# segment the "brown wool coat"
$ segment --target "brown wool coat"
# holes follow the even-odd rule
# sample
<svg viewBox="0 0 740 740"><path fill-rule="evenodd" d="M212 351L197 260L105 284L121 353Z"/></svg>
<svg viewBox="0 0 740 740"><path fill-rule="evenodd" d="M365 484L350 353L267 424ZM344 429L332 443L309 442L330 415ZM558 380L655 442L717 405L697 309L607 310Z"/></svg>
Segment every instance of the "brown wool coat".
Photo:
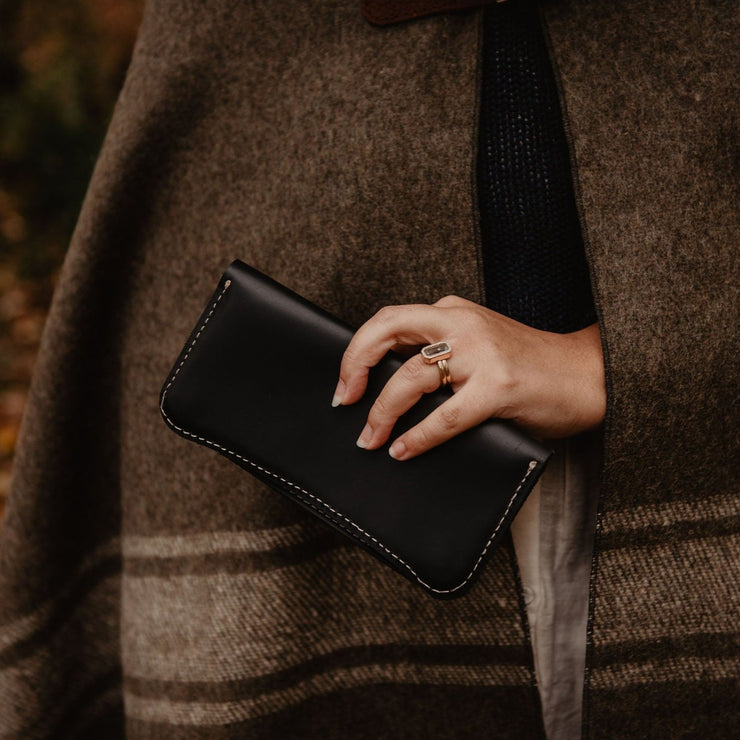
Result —
<svg viewBox="0 0 740 740"><path fill-rule="evenodd" d="M241 257L356 325L386 303L432 302L448 292L484 302L473 173L481 11L448 13L379 29L363 20L356 1L150 0L134 55L56 291L21 432L12 494L0 538L0 733L21 737L474 737L535 738L541 726L528 639L509 547L498 548L472 592L457 601L438 603L219 456L175 436L160 419L157 395L167 372L223 269L233 257ZM736 159L732 155L737 14L734 2L551 1L543 12L560 78L606 362L608 398L600 511L593 571L584 732L588 738L730 736L737 727L738 510L734 404L737 357L731 346L736 315Z"/></svg>

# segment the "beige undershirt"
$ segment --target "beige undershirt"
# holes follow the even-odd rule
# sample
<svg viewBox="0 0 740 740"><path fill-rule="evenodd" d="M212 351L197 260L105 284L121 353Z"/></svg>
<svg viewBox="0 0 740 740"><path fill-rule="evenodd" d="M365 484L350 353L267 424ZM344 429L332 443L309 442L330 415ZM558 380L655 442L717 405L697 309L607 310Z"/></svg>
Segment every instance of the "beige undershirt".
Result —
<svg viewBox="0 0 740 740"><path fill-rule="evenodd" d="M513 540L523 586L534 656L534 663L548 740L571 740L581 737L581 722L590 572L595 528L600 460L599 433L587 433L571 438L548 443L554 451L545 471L512 524Z"/></svg>

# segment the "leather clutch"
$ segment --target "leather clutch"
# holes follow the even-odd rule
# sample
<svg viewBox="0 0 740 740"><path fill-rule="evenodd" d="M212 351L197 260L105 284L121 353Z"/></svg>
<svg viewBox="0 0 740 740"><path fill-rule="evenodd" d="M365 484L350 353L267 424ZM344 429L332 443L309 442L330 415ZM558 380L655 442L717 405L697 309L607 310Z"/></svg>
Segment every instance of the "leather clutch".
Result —
<svg viewBox="0 0 740 740"><path fill-rule="evenodd" d="M331 407L342 355L354 332L349 325L244 262L236 259L226 270L165 381L160 394L160 409L165 422L182 437L217 451L352 540L436 598L452 598L465 593L480 572L486 557L499 541L541 473L551 452L510 423L491 419L414 458L398 462L388 455L389 442L377 450L361 450L355 443L376 396L406 358L391 351L370 371L367 390L360 401L346 406ZM452 394L447 386L426 395L396 422L390 441L420 421Z"/></svg>

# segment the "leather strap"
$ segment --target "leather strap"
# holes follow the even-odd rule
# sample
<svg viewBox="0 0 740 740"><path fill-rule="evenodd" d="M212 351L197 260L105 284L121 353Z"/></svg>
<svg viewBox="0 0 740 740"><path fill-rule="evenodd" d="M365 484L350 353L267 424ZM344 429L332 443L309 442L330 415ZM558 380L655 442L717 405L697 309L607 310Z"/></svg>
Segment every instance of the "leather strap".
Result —
<svg viewBox="0 0 740 740"><path fill-rule="evenodd" d="M470 9L484 6L496 2L506 2L506 0L361 0L360 4L363 15L369 22L379 25L388 25L438 13Z"/></svg>

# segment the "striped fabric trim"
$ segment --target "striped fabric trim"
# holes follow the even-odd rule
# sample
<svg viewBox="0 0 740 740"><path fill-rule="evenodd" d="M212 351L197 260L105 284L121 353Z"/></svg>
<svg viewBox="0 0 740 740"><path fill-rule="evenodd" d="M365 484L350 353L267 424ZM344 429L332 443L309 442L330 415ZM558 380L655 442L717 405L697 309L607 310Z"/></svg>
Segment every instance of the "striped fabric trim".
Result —
<svg viewBox="0 0 740 740"><path fill-rule="evenodd" d="M740 560L736 557L740 549L740 535L663 543L652 548L648 559L641 550L623 549L607 550L599 553L599 571L619 580L622 590L618 597L600 601L594 614L594 655L634 633L635 624L640 624L641 639L652 640L673 636L671 632L679 622L684 633L733 633L737 628L737 615L740 611L740 594L736 586L740 581ZM644 620L644 614L662 615L659 619Z"/></svg>
<svg viewBox="0 0 740 740"><path fill-rule="evenodd" d="M191 572L199 567L204 573L243 569L248 571L279 567L298 562L309 553L312 544L315 556L342 544L342 539L318 523L308 522L286 527L254 531L201 533L190 535L162 536L129 536L112 538L87 554L68 581L59 591L32 612L0 626L0 667L13 663L14 656L21 657L62 625L77 603L103 579L119 575L121 568L121 550L130 560L128 568L138 573L166 576L175 572ZM265 559L253 561L222 557L226 554L240 553L265 553ZM194 560L199 556L214 556L222 556L203 567L203 561ZM195 558L188 563L188 556Z"/></svg>
<svg viewBox="0 0 740 740"><path fill-rule="evenodd" d="M525 668L454 665L418 665L377 663L370 665L342 668L318 674L285 689L235 701L207 702L146 698L137 695L127 688L124 692L127 714L135 719L178 725L223 725L246 720L279 711L311 697L341 689L385 683L408 684L491 686L527 686L530 680L529 672Z"/></svg>
<svg viewBox="0 0 740 740"><path fill-rule="evenodd" d="M118 669L88 676L84 682L73 681L61 691L52 696L46 694L42 697L33 693L33 688L20 676L41 675L54 663L45 655L42 662L35 660L27 668L35 673L19 672L19 676L10 676L9 686L25 684L27 688L26 696L19 696L19 692L10 693L5 690L3 678L0 673L0 694L7 694L7 699L0 701L0 738L76 737L75 730L81 728L112 707L122 704L121 674Z"/></svg>
<svg viewBox="0 0 740 740"><path fill-rule="evenodd" d="M678 738L699 738L716 739L737 738L740 722L740 705L736 700L738 683L737 679L720 679L684 680L678 672L672 679L658 682L635 683L617 688L601 688L592 690L591 703L595 714L599 719L599 728L609 728L605 733L598 732L600 737L673 739ZM597 737L597 731L590 736Z"/></svg>
<svg viewBox="0 0 740 740"><path fill-rule="evenodd" d="M317 522L307 521L290 526L268 529L248 531L219 531L184 535L124 536L122 540L122 550L125 558L170 558L230 552L262 552L300 544L325 533L328 528Z"/></svg>
<svg viewBox="0 0 740 740"><path fill-rule="evenodd" d="M342 545L341 539L317 523L310 523L259 531L206 533L190 535L112 538L86 555L66 584L54 595L32 612L0 626L0 668L11 665L31 654L65 624L80 603L104 580L119 576L121 569L121 550L128 555L127 568L136 573L167 577L177 573L234 571L239 572L257 571L294 564ZM254 559L237 557L239 552L257 555Z"/></svg>
<svg viewBox="0 0 740 740"><path fill-rule="evenodd" d="M53 728L85 713L99 702L99 689L120 691L121 678L117 623L115 618L107 622L107 629L85 629L85 625L99 624L100 615L116 614L120 589L119 578L117 574L114 578L102 578L78 600L74 600L70 615L53 632L44 630L28 636L16 646L11 646L5 653L13 655L0 670L0 732L15 737L54 736ZM65 670L59 673L59 665L65 665Z"/></svg>
<svg viewBox="0 0 740 740"><path fill-rule="evenodd" d="M473 602L438 604L377 564L358 548L334 548L307 561L305 549L319 546L327 533L324 527L300 528L287 530L169 537L139 538L124 544L126 559L123 588L123 633L126 709L128 717L145 722L187 726L234 724L281 711L307 699L336 691L383 684L531 687L531 656L514 624L509 635L497 635L498 641L509 640L510 646L481 646L480 618ZM419 601L413 625L409 626L406 600L395 598L399 581ZM511 605L493 595L485 599L485 619L511 612ZM445 609L459 618L448 618L433 635L423 629L425 610L431 623L439 622L433 613ZM478 585L492 595L500 591L492 568ZM346 589L336 584L347 579L365 583L348 602ZM384 644L367 645L372 635L383 635ZM398 603L400 612L393 617L393 603ZM431 638L438 644L417 643Z"/></svg>
<svg viewBox="0 0 740 740"><path fill-rule="evenodd" d="M33 612L0 626L0 668L13 662L11 655L24 652L23 646L30 650L52 632L59 628L89 592L103 580L112 577L118 577L121 571L120 540L114 538L92 551L83 559L74 575L59 591L55 596L47 600Z"/></svg>
<svg viewBox="0 0 740 740"><path fill-rule="evenodd" d="M122 682L120 670L116 668L104 674L94 676L69 704L60 706L55 720L49 724L49 737L91 737L90 733L86 731L89 726L97 722L103 717L112 713L123 714ZM33 734L28 732L27 736Z"/></svg>
<svg viewBox="0 0 740 740"><path fill-rule="evenodd" d="M737 497L716 496L703 499L699 502L683 501L638 506L633 508L608 512L603 516L600 540L600 550L653 545L661 542L702 538L736 533L740 528L740 501Z"/></svg>
<svg viewBox="0 0 740 740"><path fill-rule="evenodd" d="M188 553L184 547L180 554L170 556L138 557L126 557L124 561L124 571L129 576L170 578L183 575L205 575L223 573L254 573L289 567L307 563L324 554L337 550L354 547L351 542L325 527L313 537L274 548L260 547L231 550L226 546L214 550Z"/></svg>
<svg viewBox="0 0 740 740"><path fill-rule="evenodd" d="M432 640L439 644L475 644L489 636L482 620L499 620L502 624L495 637L497 643L515 645L523 641L519 624L512 620L512 606L491 601L446 605L433 602L426 594L414 592L414 619L410 622L405 598L397 596L396 590L400 577L372 563L368 574L367 554L356 549L333 552L331 562L323 555L314 561L267 572L176 576L168 579L124 575L122 590L124 667L127 674L142 678L222 681L242 678L245 665L259 666L265 674L305 662L307 655L321 656L339 649L362 646L374 635L383 635L384 641L402 643ZM496 584L487 571L477 587L496 594ZM433 633L423 627L426 623L438 625ZM408 591L417 587L402 582Z"/></svg>
<svg viewBox="0 0 740 740"><path fill-rule="evenodd" d="M699 522L711 519L721 519L736 516L740 513L738 501L730 496L703 497L700 502L681 500L668 503L646 504L620 510L613 510L605 513L602 530L604 534L611 534L626 529L636 529L649 526L676 526L682 522Z"/></svg>
<svg viewBox="0 0 740 740"><path fill-rule="evenodd" d="M653 661L642 663L623 663L591 670L591 685L592 689L606 689L611 690L641 684L655 684L673 677L681 677L682 680L700 682L721 679L740 679L740 660L737 656L717 657L674 655L660 657Z"/></svg>
<svg viewBox="0 0 740 740"><path fill-rule="evenodd" d="M485 671L494 665L498 671L507 666L515 668L512 678L518 683L519 670L529 664L529 653L524 646L451 645L365 644L352 647L340 648L332 652L308 658L299 664L268 674L227 681L174 681L150 680L127 676L125 683L128 691L144 698L165 698L175 701L196 701L217 702L247 698L276 691L305 681L317 675L374 664L407 664L413 672L413 666L465 665Z"/></svg>
<svg viewBox="0 0 740 740"><path fill-rule="evenodd" d="M51 665L83 624L108 614L117 619L119 594L122 598L122 645L105 633L97 636L105 645L86 640L79 646L92 656L107 656L98 668L117 665L121 647L126 671L126 702L135 719L180 724L218 724L257 717L334 690L386 684L531 687L530 657L516 621L495 638L505 646L476 645L488 637L482 621L511 615L512 605L501 594L502 569L488 568L477 587L488 596L481 602L471 598L450 604L435 602L357 548L334 546L343 540L324 527L300 524L270 530L125 537L111 540L87 555L76 577L37 610L1 627L0 682L16 688L0 700L3 731L23 733L33 724L36 704L45 698L19 675L44 676L44 664ZM114 669L105 682L99 674L92 684L58 681L52 676L44 689L59 711L44 718L44 730L93 720L92 709L103 714L113 712L120 693L120 673ZM398 587L411 591L415 618L409 623L406 598L396 598ZM351 601L346 593L346 580L358 582ZM371 635L383 635L384 645L367 645ZM119 588L122 549L125 555L123 581ZM433 635L423 627L428 623L439 624ZM29 694L17 695L18 687L27 687ZM503 550L494 557L508 558Z"/></svg>
<svg viewBox="0 0 740 740"><path fill-rule="evenodd" d="M641 663L662 659L665 655L698 658L734 657L740 659L740 632L720 632L714 633L698 632L677 637L668 636L657 639L613 643L600 649L596 657L595 668L602 668L625 663Z"/></svg>

